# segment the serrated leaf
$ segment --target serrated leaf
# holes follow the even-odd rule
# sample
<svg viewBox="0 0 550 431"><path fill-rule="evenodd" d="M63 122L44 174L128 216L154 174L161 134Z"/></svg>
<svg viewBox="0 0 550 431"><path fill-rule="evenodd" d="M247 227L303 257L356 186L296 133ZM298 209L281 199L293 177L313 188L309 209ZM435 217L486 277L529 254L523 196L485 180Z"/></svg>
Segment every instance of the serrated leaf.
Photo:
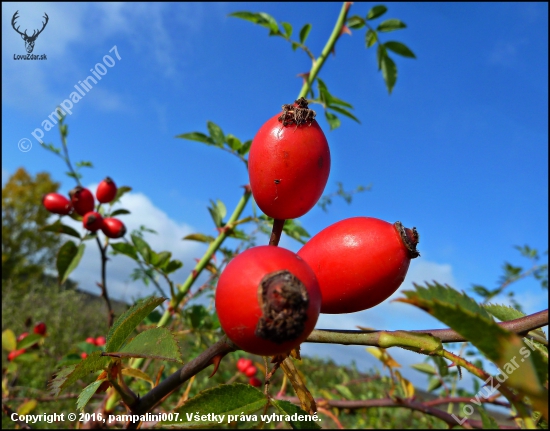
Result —
<svg viewBox="0 0 550 431"><path fill-rule="evenodd" d="M216 124L208 120L207 124L207 128L209 132L211 138L215 145L219 147L223 147L223 143L225 142L225 137L221 128Z"/></svg>
<svg viewBox="0 0 550 431"><path fill-rule="evenodd" d="M125 255L137 261L139 260L137 252L135 247L131 244L123 242L119 242L115 243L110 243L110 246L118 253L124 254Z"/></svg>
<svg viewBox="0 0 550 431"><path fill-rule="evenodd" d="M154 383L150 376L138 369L134 368L125 368L121 370L123 375L135 378L146 381L151 384L152 387L154 387Z"/></svg>
<svg viewBox="0 0 550 431"><path fill-rule="evenodd" d="M415 284L416 291L404 291L405 297L396 300L413 304L425 310L463 336L507 374L506 384L530 396L538 406L547 404L547 392L539 382L546 382L548 371L537 349L528 350L523 340L515 334L504 329L495 322L486 310L470 298L449 287L442 286L437 283L431 284L427 283L427 288L422 287ZM517 364L513 365L516 358L522 361L521 366Z"/></svg>
<svg viewBox="0 0 550 431"><path fill-rule="evenodd" d="M280 414L285 416L285 421L289 423L292 429L320 429L321 427L312 419L313 417L299 407L294 404L287 401L271 399L271 403L276 407ZM301 420L293 421L291 416L297 417L301 416L305 416L306 420ZM307 419L309 416L310 420Z"/></svg>
<svg viewBox="0 0 550 431"><path fill-rule="evenodd" d="M181 261L177 260L173 260L169 262L164 269L163 268L165 274L168 274L177 270L183 267L183 263Z"/></svg>
<svg viewBox="0 0 550 431"><path fill-rule="evenodd" d="M209 243L214 242L215 238L211 236L199 233L194 233L196 234L190 234L181 239L186 240L191 240L205 243Z"/></svg>
<svg viewBox="0 0 550 431"><path fill-rule="evenodd" d="M103 379L101 380L97 380L93 382L82 390L79 395L77 399L77 409L82 411L87 404L96 392L99 387L104 382L108 379Z"/></svg>
<svg viewBox="0 0 550 431"><path fill-rule="evenodd" d="M388 49L402 56L410 58L416 58L415 54L404 44L400 42L394 41L389 41L384 43L384 46Z"/></svg>
<svg viewBox="0 0 550 431"><path fill-rule="evenodd" d="M384 46L382 45L378 45L377 50L377 61L378 69L381 70L382 66L382 62L385 56L386 57L387 56L387 52Z"/></svg>
<svg viewBox="0 0 550 431"><path fill-rule="evenodd" d="M351 119L359 123L361 122L352 114L347 110L338 106L332 105L331 105L329 109L331 109L341 114L346 116Z"/></svg>
<svg viewBox="0 0 550 431"><path fill-rule="evenodd" d="M73 228L69 226L62 224L59 220L54 223L50 225L45 226L40 230L42 231L58 233L62 233L81 239L81 237L79 233Z"/></svg>
<svg viewBox="0 0 550 431"><path fill-rule="evenodd" d="M114 211L110 214L110 217L114 217L114 216L130 214L130 211L125 209L118 209Z"/></svg>
<svg viewBox="0 0 550 431"><path fill-rule="evenodd" d="M333 130L339 127L340 127L341 123L340 119L335 115L329 112L330 111L325 111L325 116L330 128L330 130Z"/></svg>
<svg viewBox="0 0 550 431"><path fill-rule="evenodd" d="M265 406L268 402L266 396L259 390L251 386L238 383L228 385L222 385L202 391L197 395L189 400L181 407L173 412L181 414L177 420L169 421L161 421L162 425L174 424L183 427L207 427L213 425L220 425L215 421L201 420L201 416L210 414L215 415L225 415L227 424L228 415L247 415L257 411ZM191 414L191 421L188 420L187 414ZM196 422L194 416L198 416Z"/></svg>
<svg viewBox="0 0 550 431"><path fill-rule="evenodd" d="M293 30L293 28L291 24L287 22L281 22L282 27L284 28L285 32L284 34L286 38L290 38L292 34Z"/></svg>
<svg viewBox="0 0 550 431"><path fill-rule="evenodd" d="M406 28L406 24L401 21L398 19L388 19L388 20L381 22L377 28L378 31L383 32L388 32Z"/></svg>
<svg viewBox="0 0 550 431"><path fill-rule="evenodd" d="M137 252L141 255L146 263L150 263L151 255L151 248L147 242L142 238L136 234L132 234L131 237L133 243Z"/></svg>
<svg viewBox="0 0 550 431"><path fill-rule="evenodd" d="M377 5L370 9L367 15L366 19L369 20L375 19L379 17L384 14L387 10L387 7L383 5Z"/></svg>
<svg viewBox="0 0 550 431"><path fill-rule="evenodd" d="M58 272L58 279L60 284L63 284L67 279L70 274L78 265L81 259L85 249L85 244L81 243L78 247L73 241L68 241L59 249L57 257L56 265Z"/></svg>
<svg viewBox="0 0 550 431"><path fill-rule="evenodd" d="M378 40L376 31L371 29L370 29L366 32L366 36L365 40L367 48L369 48L373 46L377 41Z"/></svg>
<svg viewBox="0 0 550 431"><path fill-rule="evenodd" d="M355 15L348 18L347 22L347 26L352 29L360 29L365 26L365 20L361 17L357 15Z"/></svg>
<svg viewBox="0 0 550 431"><path fill-rule="evenodd" d="M232 150L237 151L241 148L242 144L240 140L236 137L234 135L228 134L225 138L227 144Z"/></svg>
<svg viewBox="0 0 550 431"><path fill-rule="evenodd" d="M76 365L63 368L50 383L50 388L52 395L57 397L62 391L80 379L87 377L91 373L104 369L111 360L107 357L102 357L100 351L96 351L91 353L88 357Z"/></svg>
<svg viewBox="0 0 550 431"><path fill-rule="evenodd" d="M3 349L8 351L9 352L16 350L17 343L15 334L14 333L11 329L7 329L2 332L2 347Z"/></svg>
<svg viewBox="0 0 550 431"><path fill-rule="evenodd" d="M114 352L120 349L129 335L130 335L146 316L165 300L165 298L150 297L136 304L120 316L114 323L107 336L107 341L105 347L105 352Z"/></svg>
<svg viewBox="0 0 550 431"><path fill-rule="evenodd" d="M117 188L117 191L115 197L111 202L111 205L119 201L123 195L131 191L132 189L131 187L127 186L121 186Z"/></svg>
<svg viewBox="0 0 550 431"><path fill-rule="evenodd" d="M43 338L43 336L39 334L34 334L34 333L28 335L20 341L17 344L17 349L25 349L30 347L34 345Z"/></svg>
<svg viewBox="0 0 550 431"><path fill-rule="evenodd" d="M307 39L311 30L312 27L311 24L307 23L301 29L299 35L300 43L303 45Z"/></svg>
<svg viewBox="0 0 550 431"><path fill-rule="evenodd" d="M419 363L411 365L411 369L412 368L423 373L430 375L437 375L437 373L435 369L432 365L425 363Z"/></svg>
<svg viewBox="0 0 550 431"><path fill-rule="evenodd" d="M168 329L160 327L146 330L136 336L120 349L115 352L109 352L116 354L116 357L148 358L169 361L182 362L181 355L177 343L175 339Z"/></svg>
<svg viewBox="0 0 550 431"><path fill-rule="evenodd" d="M498 423L496 421L493 417L491 417L483 407L478 407L478 411L480 415L481 416L483 429L499 429Z"/></svg>
<svg viewBox="0 0 550 431"><path fill-rule="evenodd" d="M249 152L252 142L252 140L248 140L239 148L238 153L241 155L245 155Z"/></svg>
<svg viewBox="0 0 550 431"><path fill-rule="evenodd" d="M508 321L518 319L524 317L525 315L524 313L514 308L505 305L495 304L490 303L483 306L491 314L498 319L502 321ZM546 334L542 329L538 328L529 332L535 333L545 339L546 339Z"/></svg>
<svg viewBox="0 0 550 431"><path fill-rule="evenodd" d="M215 145L215 144L214 140L210 137L203 133L197 132L193 132L189 133L186 133L175 136L177 138L179 138L194 141L203 143L209 145Z"/></svg>

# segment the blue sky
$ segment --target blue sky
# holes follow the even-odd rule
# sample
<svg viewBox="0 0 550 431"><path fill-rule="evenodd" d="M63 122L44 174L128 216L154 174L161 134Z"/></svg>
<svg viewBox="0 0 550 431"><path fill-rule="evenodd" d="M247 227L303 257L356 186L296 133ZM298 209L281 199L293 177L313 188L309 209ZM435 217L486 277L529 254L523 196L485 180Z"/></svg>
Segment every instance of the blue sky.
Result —
<svg viewBox="0 0 550 431"><path fill-rule="evenodd" d="M226 15L236 11L266 12L293 25L295 35L306 21L313 25L307 44L317 56L327 40L340 9L340 3L197 3L95 3L2 3L2 181L21 166L33 173L46 170L62 183L64 193L74 186L61 161L41 148L31 134L90 72L116 44L120 59L73 109L68 119L71 159L93 161L94 169L84 171L84 184L93 187L107 175L134 190L123 203L133 214L124 219L130 229L145 223L160 233L149 238L153 247L170 250L187 264L176 280L181 281L205 248L179 239L191 231L215 234L206 207L211 199L221 199L231 212L249 178L241 162L229 154L201 144L173 138L177 134L194 131L206 132L206 121L212 121L244 141L252 138L263 122L296 97L302 84L296 75L310 70L310 60L302 51L293 52L282 38L268 37L266 29ZM320 75L334 95L351 103L361 124L342 118L342 127L330 133L319 106L313 105L331 147L332 167L326 191L331 194L340 180L346 189L372 184L372 190L355 196L351 206L336 198L326 214L317 207L299 220L312 235L338 220L354 216L370 216L418 227L422 257L413 262L403 289L415 282L434 279L467 291L473 283L495 288L504 261L529 266L512 246L528 244L542 252L548 249L548 3L390 3L386 17L404 20L408 29L382 34L382 41L397 40L408 44L418 59L395 58L399 72L397 84L390 97L376 66L374 49L365 49L364 29L342 36ZM388 302L372 310L344 316L323 316L318 327L352 328L357 325L391 329L412 329L437 326L436 321L410 306ZM128 280L133 266L123 257L116 257L109 270L113 295L128 298L152 292ZM25 53L24 43L9 22L17 9L21 28L39 28L44 11L49 15L48 25L36 42L34 54L47 54L47 61L14 60L13 55ZM548 295L535 281L525 280L514 286L518 300L528 313L546 308ZM84 288L94 291L99 268L96 252L89 249L74 277ZM364 358L363 348L338 350L342 359ZM349 14L365 16L372 4L354 3ZM60 145L56 128L44 134L44 141ZM28 152L19 151L18 142L26 137L33 146ZM306 346L310 353L328 354L324 346ZM300 244L284 238L281 245L297 251Z"/></svg>

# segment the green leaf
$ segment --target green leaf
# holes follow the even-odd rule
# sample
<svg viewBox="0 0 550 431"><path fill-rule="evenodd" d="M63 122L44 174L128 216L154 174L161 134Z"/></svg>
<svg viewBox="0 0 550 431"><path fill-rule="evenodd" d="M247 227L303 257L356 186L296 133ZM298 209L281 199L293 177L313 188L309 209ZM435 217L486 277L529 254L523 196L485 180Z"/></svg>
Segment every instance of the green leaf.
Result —
<svg viewBox="0 0 550 431"><path fill-rule="evenodd" d="M416 291L404 291L406 298L401 298L397 301L409 303L420 307L459 333L481 351L485 356L496 364L507 375L506 384L531 397L535 403L547 405L547 392L540 382L546 382L548 369L543 367L544 361L537 348L528 349L529 344L524 343L520 337L496 324L487 311L473 300L449 287L445 287L437 283L431 284L427 283L427 288L422 287L415 284ZM521 365L514 361L521 360Z"/></svg>
<svg viewBox="0 0 550 431"><path fill-rule="evenodd" d="M482 407L478 407L478 411L480 415L481 416L483 429L499 429L498 423L496 421L493 417L489 416L486 410Z"/></svg>
<svg viewBox="0 0 550 431"><path fill-rule="evenodd" d="M294 51L301 46L300 45L300 44L296 42L292 41L294 42L291 42L292 50Z"/></svg>
<svg viewBox="0 0 550 431"><path fill-rule="evenodd" d="M99 387L104 382L108 379L103 379L101 380L97 380L93 382L81 391L78 397L77 402L77 409L82 411L87 404L93 396Z"/></svg>
<svg viewBox="0 0 550 431"><path fill-rule="evenodd" d="M370 9L367 15L366 19L369 20L375 19L379 17L384 14L387 10L387 9L388 8L383 5L377 5Z"/></svg>
<svg viewBox="0 0 550 431"><path fill-rule="evenodd" d="M402 56L412 58L416 58L415 54L405 45L402 43L394 41L389 41L384 43L384 46L388 49Z"/></svg>
<svg viewBox="0 0 550 431"><path fill-rule="evenodd" d="M329 124L330 130L333 130L337 128L341 125L340 119L335 115L327 111L325 111L325 116Z"/></svg>
<svg viewBox="0 0 550 431"><path fill-rule="evenodd" d="M259 21L258 24L269 29L270 31L270 36L272 35L276 35L280 34L279 28L276 20L270 15L266 13L262 12L258 13L258 14L263 20L264 21Z"/></svg>
<svg viewBox="0 0 550 431"><path fill-rule="evenodd" d="M308 23L304 25L300 31L299 35L300 43L303 45L307 39L311 30L312 26Z"/></svg>
<svg viewBox="0 0 550 431"><path fill-rule="evenodd" d="M122 186L117 188L117 192L115 197L112 202L111 200L111 205L119 201L123 195L131 191L132 189L131 187L127 186Z"/></svg>
<svg viewBox="0 0 550 431"><path fill-rule="evenodd" d="M62 224L61 221L57 220L56 222L50 225L45 226L40 230L42 231L60 233L62 233L81 239L81 237L79 233L73 228L69 226Z"/></svg>
<svg viewBox="0 0 550 431"><path fill-rule="evenodd" d="M508 321L518 319L524 317L525 315L524 313L511 307L504 305L494 304L490 304L492 303L484 305L484 308L491 314L498 319L502 321ZM546 334L539 328L532 331L546 340Z"/></svg>
<svg viewBox="0 0 550 431"><path fill-rule="evenodd" d="M154 264L155 267L160 269L167 265L171 257L172 253L168 251L164 251L157 254L157 259L155 263Z"/></svg>
<svg viewBox="0 0 550 431"><path fill-rule="evenodd" d="M123 242L118 242L116 243L110 243L110 245L116 253L124 254L125 255L137 261L139 260L136 249L133 245Z"/></svg>
<svg viewBox="0 0 550 431"><path fill-rule="evenodd" d="M360 29L365 26L365 20L361 17L357 15L353 15L355 16L350 17L347 22L347 26L351 29Z"/></svg>
<svg viewBox="0 0 550 431"><path fill-rule="evenodd" d="M209 145L216 145L213 139L210 137L202 133L198 132L190 132L192 133L188 133L177 135L176 138L186 139L188 140L200 142Z"/></svg>
<svg viewBox="0 0 550 431"><path fill-rule="evenodd" d="M54 145L50 143L48 144L41 143L41 146L45 149L54 153L58 155L61 153L61 149L53 146Z"/></svg>
<svg viewBox="0 0 550 431"><path fill-rule="evenodd" d="M361 122L352 114L347 110L338 106L332 105L331 104L330 109L331 109L359 123Z"/></svg>
<svg viewBox="0 0 550 431"><path fill-rule="evenodd" d="M378 45L377 50L377 59L378 69L381 70L382 66L383 59L387 56L387 52L386 48L382 45Z"/></svg>
<svg viewBox="0 0 550 431"><path fill-rule="evenodd" d="M232 150L237 151L242 147L242 144L240 140L236 137L230 134L228 134L225 138L228 145Z"/></svg>
<svg viewBox="0 0 550 431"><path fill-rule="evenodd" d="M88 167L93 168L93 166L91 162L87 161L80 161L75 163L76 167L80 168L81 167Z"/></svg>
<svg viewBox="0 0 550 431"><path fill-rule="evenodd" d="M277 409L279 413L285 416L285 421L289 423L292 429L320 429L321 427L313 420L313 416L311 416L306 412L299 407L294 404L287 401L278 400L272 399L271 402ZM299 420L292 420L293 416Z"/></svg>
<svg viewBox="0 0 550 431"><path fill-rule="evenodd" d="M71 272L77 267L81 259L85 249L85 244L81 243L78 247L73 241L68 241L60 248L57 257L56 268L57 266L59 283L62 284L66 281Z"/></svg>
<svg viewBox="0 0 550 431"><path fill-rule="evenodd" d="M138 235L132 234L131 237L133 243L137 251L143 258L146 263L150 263L151 255L151 248L147 242L142 238Z"/></svg>
<svg viewBox="0 0 550 431"><path fill-rule="evenodd" d="M439 371L439 375L442 377L449 375L449 369L447 364L444 358L437 356L432 356L431 358L437 366Z"/></svg>
<svg viewBox="0 0 550 431"><path fill-rule="evenodd" d="M151 297L149 298L137 303L120 316L114 323L107 336L107 341L105 347L105 351L112 352L119 350L127 338L148 314L152 311L165 300L165 298Z"/></svg>
<svg viewBox="0 0 550 431"><path fill-rule="evenodd" d="M245 155L249 152L252 142L252 140L248 140L238 149L238 153L241 155Z"/></svg>
<svg viewBox="0 0 550 431"><path fill-rule="evenodd" d="M257 23L263 19L258 13L254 13L245 11L240 11L242 12L236 12L229 14L230 17L234 17L249 21L255 23Z"/></svg>
<svg viewBox="0 0 550 431"><path fill-rule="evenodd" d="M250 415L262 408L268 403L266 396L259 390L249 385L236 383L229 385L222 385L202 391L197 395L189 400L181 407L173 411L178 414L180 418L161 422L162 425L174 424L180 427L206 427L216 425L220 425L215 421L206 419L208 414L223 415L225 418L224 423L228 423L229 415L236 416L235 422L240 415ZM192 415L191 421L188 421L186 413Z"/></svg>
<svg viewBox="0 0 550 431"><path fill-rule="evenodd" d="M89 374L106 368L110 360L108 357L102 357L100 351L95 351L79 363L71 366L66 367L59 371L54 379L50 383L50 390L53 396L57 396L65 389L80 379L86 378Z"/></svg>
<svg viewBox="0 0 550 431"><path fill-rule="evenodd" d="M214 123L210 121L207 122L207 127L210 134L210 136L215 145L222 148L225 141L225 137L222 130L219 126Z"/></svg>
<svg viewBox="0 0 550 431"><path fill-rule="evenodd" d="M391 94L396 82L397 78L397 68L393 60L389 56L385 55L382 59L382 75L385 81L389 94Z"/></svg>
<svg viewBox="0 0 550 431"><path fill-rule="evenodd" d="M435 390L441 387L442 386L442 382L440 378L438 377L431 377L429 381L427 391L430 392Z"/></svg>
<svg viewBox="0 0 550 431"><path fill-rule="evenodd" d="M354 396L348 387L341 384L335 384L334 387L343 397L348 399L352 399L356 398Z"/></svg>
<svg viewBox="0 0 550 431"><path fill-rule="evenodd" d="M219 199L215 202L211 200L211 207L208 207L208 210L216 226L217 227L221 227L223 223L222 222L224 217L226 216L227 212L225 205Z"/></svg>
<svg viewBox="0 0 550 431"><path fill-rule="evenodd" d="M125 209L118 209L114 211L110 214L110 217L114 217L114 216L130 214L130 211Z"/></svg>
<svg viewBox="0 0 550 431"><path fill-rule="evenodd" d="M281 22L282 27L284 28L285 32L284 34L286 38L290 38L292 34L293 30L293 28L291 24L287 22Z"/></svg>
<svg viewBox="0 0 550 431"><path fill-rule="evenodd" d="M115 353L121 357L132 357L147 358L170 361L182 362L181 354L179 350L178 345L174 337L168 329L160 327L147 330L140 333Z"/></svg>
<svg viewBox="0 0 550 431"><path fill-rule="evenodd" d="M406 24L401 21L398 19L388 19L388 20L381 22L377 28L378 31L383 32L388 32L406 28Z"/></svg>
<svg viewBox="0 0 550 431"><path fill-rule="evenodd" d="M17 346L17 344L16 337L14 333L11 329L7 329L2 332L2 347L3 349L8 351L9 352L16 350Z"/></svg>
<svg viewBox="0 0 550 431"><path fill-rule="evenodd" d="M209 243L214 242L215 238L211 236L199 233L194 233L196 234L191 234L184 237L183 240L191 240L205 243Z"/></svg>
<svg viewBox="0 0 550 431"><path fill-rule="evenodd" d="M43 338L43 336L39 334L35 334L33 333L28 335L17 344L17 349L25 349L30 347L37 343L39 340Z"/></svg>
<svg viewBox="0 0 550 431"><path fill-rule="evenodd" d="M417 363L419 364L415 364L411 365L411 369L412 368L423 373L430 375L437 375L437 373L435 369L432 365L425 363Z"/></svg>
<svg viewBox="0 0 550 431"><path fill-rule="evenodd" d="M173 260L169 262L164 269L164 273L167 274L168 274L177 270L183 267L183 263L181 261L177 260Z"/></svg>

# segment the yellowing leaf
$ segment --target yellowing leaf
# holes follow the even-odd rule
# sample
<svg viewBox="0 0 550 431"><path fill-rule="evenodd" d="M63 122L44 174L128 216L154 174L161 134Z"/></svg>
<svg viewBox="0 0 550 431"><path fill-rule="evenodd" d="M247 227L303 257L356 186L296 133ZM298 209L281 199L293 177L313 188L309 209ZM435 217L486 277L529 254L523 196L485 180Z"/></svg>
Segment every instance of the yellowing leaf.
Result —
<svg viewBox="0 0 550 431"><path fill-rule="evenodd" d="M16 349L16 343L17 345L16 337L14 333L11 329L7 329L2 332L2 348L10 352Z"/></svg>
<svg viewBox="0 0 550 431"><path fill-rule="evenodd" d="M18 415L23 415L23 416L28 414L33 410L35 409L37 405L37 401L34 399L30 399L32 400L27 401L20 405L18 409L17 410Z"/></svg>
<svg viewBox="0 0 550 431"><path fill-rule="evenodd" d="M367 347L366 350L383 363L383 365L389 368L397 368L402 366L394 360L385 349L383 349L376 347Z"/></svg>
<svg viewBox="0 0 550 431"><path fill-rule="evenodd" d="M122 370L122 374L127 376L132 377L146 381L150 383L152 387L154 387L154 383L150 377L149 375L138 369L134 368L125 368Z"/></svg>

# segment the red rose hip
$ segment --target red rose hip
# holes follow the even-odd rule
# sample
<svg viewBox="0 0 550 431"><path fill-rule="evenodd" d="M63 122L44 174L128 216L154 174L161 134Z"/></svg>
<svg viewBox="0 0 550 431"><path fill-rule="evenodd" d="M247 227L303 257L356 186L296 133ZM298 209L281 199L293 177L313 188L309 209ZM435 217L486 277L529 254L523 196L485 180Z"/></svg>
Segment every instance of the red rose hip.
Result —
<svg viewBox="0 0 550 431"><path fill-rule="evenodd" d="M106 344L106 338L104 336L100 336L95 339L95 345L98 346L102 346Z"/></svg>
<svg viewBox="0 0 550 431"><path fill-rule="evenodd" d="M261 381L257 378L255 377L251 377L249 380L249 384L252 386L256 387L260 387L262 385Z"/></svg>
<svg viewBox="0 0 550 431"><path fill-rule="evenodd" d="M12 361L17 357L26 352L26 350L24 349L18 349L20 350L15 350L10 352L7 356L7 360L11 362Z"/></svg>
<svg viewBox="0 0 550 431"><path fill-rule="evenodd" d="M322 295L321 312L329 314L350 313L367 309L379 304L393 294L404 281L411 259L419 256L416 247L418 240L417 230L404 228L400 222L393 224L374 218L356 217L343 220L332 225L323 230L309 240L298 253L310 266L317 276Z"/></svg>
<svg viewBox="0 0 550 431"><path fill-rule="evenodd" d="M271 246L259 246L247 250L238 255L230 262L222 273L218 282L216 293L216 308L222 329L231 340L244 351L259 355L268 356L287 353L306 339L313 329L318 319L321 302L320 293L315 275L309 266L296 254L283 248Z"/></svg>
<svg viewBox="0 0 550 431"><path fill-rule="evenodd" d="M66 215L70 214L73 209L71 202L65 197L57 193L48 193L43 197L42 202L43 206L50 212L55 214Z"/></svg>
<svg viewBox="0 0 550 431"><path fill-rule="evenodd" d="M87 189L80 186L75 186L69 193L71 200L71 202L75 210L79 215L84 216L89 212L93 211L95 206L93 194Z"/></svg>
<svg viewBox="0 0 550 431"><path fill-rule="evenodd" d="M124 236L126 232L126 228L124 224L119 220L115 218L104 218L101 228L102 232L108 237L114 239Z"/></svg>
<svg viewBox="0 0 550 431"><path fill-rule="evenodd" d="M37 334L41 335L45 335L47 330L46 324L44 322L40 322L36 324L33 330L34 333Z"/></svg>
<svg viewBox="0 0 550 431"><path fill-rule="evenodd" d="M244 358L240 358L237 362L237 368L240 372L244 373L249 367L253 365L253 364L252 360Z"/></svg>
<svg viewBox="0 0 550 431"><path fill-rule="evenodd" d="M88 212L83 218L83 226L88 230L92 232L94 232L102 228L104 219L103 219L102 215L97 212Z"/></svg>
<svg viewBox="0 0 550 431"><path fill-rule="evenodd" d="M97 200L101 203L110 203L115 197L117 192L117 188L115 183L110 177L106 177L103 181L101 181L97 188L96 192L96 196Z"/></svg>
<svg viewBox="0 0 550 431"><path fill-rule="evenodd" d="M250 148L249 165L250 186L254 198L259 207L266 215L275 219L290 219L297 218L307 213L317 202L322 194L329 176L331 160L327 140L319 125L314 119L315 113L307 108L307 101L303 97L291 105L283 105L283 113L270 118L260 129L254 138Z"/></svg>

